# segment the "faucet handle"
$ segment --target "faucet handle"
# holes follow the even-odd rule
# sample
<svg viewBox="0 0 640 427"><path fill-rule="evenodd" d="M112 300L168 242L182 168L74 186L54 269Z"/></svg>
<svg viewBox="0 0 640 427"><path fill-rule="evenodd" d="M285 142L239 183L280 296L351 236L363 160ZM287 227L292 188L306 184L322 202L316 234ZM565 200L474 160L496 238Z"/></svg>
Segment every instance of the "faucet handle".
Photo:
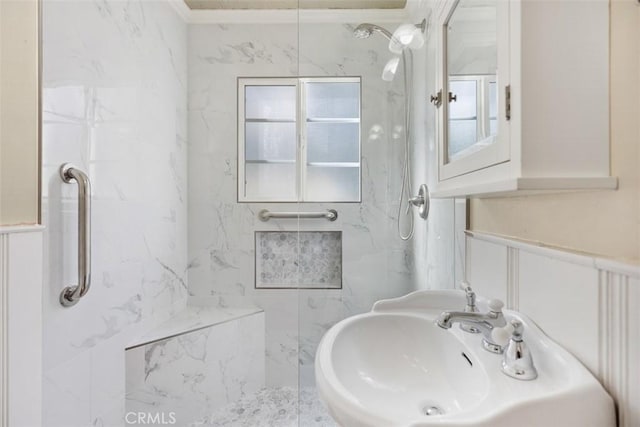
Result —
<svg viewBox="0 0 640 427"><path fill-rule="evenodd" d="M479 311L476 306L476 295L474 291L469 287L465 289L466 297L466 306L464 310L466 312L477 312Z"/></svg>
<svg viewBox="0 0 640 427"><path fill-rule="evenodd" d="M521 322L516 320L512 320L509 324L512 325L513 330L512 332L512 336L511 338L515 341L519 342L522 341L524 326Z"/></svg>
<svg viewBox="0 0 640 427"><path fill-rule="evenodd" d="M497 299L492 299L488 301L488 306L490 311L496 313L501 313L504 306L504 304L501 300Z"/></svg>
<svg viewBox="0 0 640 427"><path fill-rule="evenodd" d="M491 332L491 335L493 342L503 347L504 347L509 343L511 339L515 339L515 327L514 322L507 322L506 326L493 328ZM520 334L521 337L521 331Z"/></svg>

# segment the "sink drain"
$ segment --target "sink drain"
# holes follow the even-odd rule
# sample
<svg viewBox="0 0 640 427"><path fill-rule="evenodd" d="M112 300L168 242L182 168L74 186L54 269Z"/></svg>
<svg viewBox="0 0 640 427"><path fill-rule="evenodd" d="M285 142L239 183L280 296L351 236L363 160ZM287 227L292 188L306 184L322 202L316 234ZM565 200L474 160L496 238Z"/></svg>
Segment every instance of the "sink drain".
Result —
<svg viewBox="0 0 640 427"><path fill-rule="evenodd" d="M432 405L428 405L423 408L423 414L427 416L431 416L440 415L444 414L444 412L440 407Z"/></svg>

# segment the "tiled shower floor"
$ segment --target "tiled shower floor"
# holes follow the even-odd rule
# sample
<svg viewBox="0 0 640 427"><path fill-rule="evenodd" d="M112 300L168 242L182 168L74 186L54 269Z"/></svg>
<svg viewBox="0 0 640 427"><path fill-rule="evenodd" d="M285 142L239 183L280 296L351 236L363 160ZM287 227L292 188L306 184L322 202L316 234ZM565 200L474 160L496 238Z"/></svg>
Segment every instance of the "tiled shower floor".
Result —
<svg viewBox="0 0 640 427"><path fill-rule="evenodd" d="M320 401L314 388L300 388L300 396L298 400L298 389L290 387L266 388L243 397L237 401L223 407L201 420L192 424L191 427L207 427L212 426L223 427L338 427Z"/></svg>

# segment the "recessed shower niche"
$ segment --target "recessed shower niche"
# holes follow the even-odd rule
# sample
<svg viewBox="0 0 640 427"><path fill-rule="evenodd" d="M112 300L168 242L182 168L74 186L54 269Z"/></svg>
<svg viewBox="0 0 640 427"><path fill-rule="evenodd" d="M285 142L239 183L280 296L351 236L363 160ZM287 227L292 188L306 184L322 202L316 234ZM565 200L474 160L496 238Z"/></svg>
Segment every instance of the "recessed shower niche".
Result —
<svg viewBox="0 0 640 427"><path fill-rule="evenodd" d="M299 232L283 231L259 231L255 233L256 251L256 288L340 289L342 285L342 231L303 231Z"/></svg>

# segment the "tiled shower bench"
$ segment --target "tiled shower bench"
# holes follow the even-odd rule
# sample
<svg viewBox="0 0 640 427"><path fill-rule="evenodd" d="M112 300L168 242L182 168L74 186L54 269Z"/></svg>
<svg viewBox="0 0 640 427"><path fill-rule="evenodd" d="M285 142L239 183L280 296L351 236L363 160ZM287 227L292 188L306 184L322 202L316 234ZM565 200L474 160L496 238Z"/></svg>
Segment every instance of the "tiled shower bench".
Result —
<svg viewBox="0 0 640 427"><path fill-rule="evenodd" d="M126 376L127 384L126 411L128 417L151 416L160 424L175 420L175 425L185 425L220 407L237 400L246 394L256 392L265 386L265 323L264 312L258 308L229 308L188 306L185 310L128 346L126 350Z"/></svg>

